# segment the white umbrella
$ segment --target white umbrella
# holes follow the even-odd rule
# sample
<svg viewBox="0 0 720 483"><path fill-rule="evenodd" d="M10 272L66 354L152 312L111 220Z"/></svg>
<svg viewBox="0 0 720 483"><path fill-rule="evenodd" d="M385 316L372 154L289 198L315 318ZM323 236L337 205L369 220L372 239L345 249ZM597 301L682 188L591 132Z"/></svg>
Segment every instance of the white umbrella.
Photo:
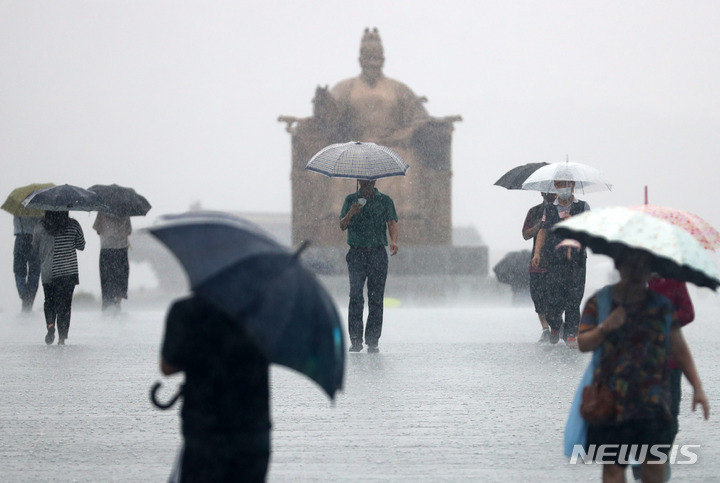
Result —
<svg viewBox="0 0 720 483"><path fill-rule="evenodd" d="M589 166L579 163L564 161L566 162L554 163L541 167L527 178L521 187L524 189L545 192L557 192L553 182L557 181L575 181L575 190L585 193L599 191L612 191L612 184L605 180L598 170Z"/></svg>
<svg viewBox="0 0 720 483"><path fill-rule="evenodd" d="M669 222L633 209L622 207L610 207L581 213L553 226L552 230L557 232L560 236L575 239L596 253L613 256L618 248L630 248L640 250L651 255L651 265L653 270L663 276L715 289L720 285L720 272L702 246L693 236L683 229Z"/></svg>
<svg viewBox="0 0 720 483"><path fill-rule="evenodd" d="M373 180L388 177L405 175L410 166L395 152L389 148L368 142L354 142L329 145L314 155L306 165L305 169L323 174L330 177Z"/></svg>

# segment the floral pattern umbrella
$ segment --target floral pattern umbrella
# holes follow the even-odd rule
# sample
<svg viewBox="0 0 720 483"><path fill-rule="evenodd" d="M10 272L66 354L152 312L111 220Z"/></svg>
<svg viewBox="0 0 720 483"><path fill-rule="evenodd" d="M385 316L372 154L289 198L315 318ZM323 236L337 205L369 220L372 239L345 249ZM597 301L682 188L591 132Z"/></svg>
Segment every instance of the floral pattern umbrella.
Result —
<svg viewBox="0 0 720 483"><path fill-rule="evenodd" d="M552 229L561 236L575 239L596 253L613 256L618 247L631 248L644 251L652 256L651 268L662 276L688 282L715 290L720 284L720 272L711 259L706 249L691 235L681 228L669 222L639 211L624 207L608 207L582 213L556 224Z"/></svg>
<svg viewBox="0 0 720 483"><path fill-rule="evenodd" d="M720 247L720 232L702 218L692 213L685 211L657 205L644 204L630 207L630 209L638 211L667 221L683 229L689 233L706 249L713 251Z"/></svg>

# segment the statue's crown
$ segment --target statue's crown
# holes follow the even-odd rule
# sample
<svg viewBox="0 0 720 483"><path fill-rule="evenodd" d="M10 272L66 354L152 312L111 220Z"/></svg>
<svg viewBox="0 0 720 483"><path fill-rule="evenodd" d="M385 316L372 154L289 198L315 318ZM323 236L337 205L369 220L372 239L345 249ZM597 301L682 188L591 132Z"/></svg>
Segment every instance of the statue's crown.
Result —
<svg viewBox="0 0 720 483"><path fill-rule="evenodd" d="M379 45L382 50L382 42L378 30L375 26L372 30L365 28L361 43L360 49L362 53L364 47L370 44L374 44Z"/></svg>

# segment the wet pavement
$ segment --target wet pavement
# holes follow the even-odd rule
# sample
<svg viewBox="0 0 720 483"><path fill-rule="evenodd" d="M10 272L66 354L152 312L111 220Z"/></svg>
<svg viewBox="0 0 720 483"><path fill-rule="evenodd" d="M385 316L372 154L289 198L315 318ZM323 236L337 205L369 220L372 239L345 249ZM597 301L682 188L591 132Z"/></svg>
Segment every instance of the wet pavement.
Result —
<svg viewBox="0 0 720 483"><path fill-rule="evenodd" d="M589 357L561 344L554 346L537 345L540 326L530 308L456 306L427 308L387 308L380 354L347 354L346 387L332 403L315 384L295 372L275 366L272 371L273 452L267 481L539 481L543 482L600 481L599 465L570 465L562 453L562 434L571 398ZM0 312L0 480L4 482L96 481L166 481L180 442L178 408L163 413L149 403L148 389L160 376L157 363L165 307L132 309L116 317L106 317L94 310L74 310L68 346L45 346L42 314L37 309L30 317ZM720 405L720 351L720 299L707 291L696 304L697 320L685 330L714 413ZM685 381L678 444L700 444L697 465L673 466L673 481L718 481L720 473L720 419L712 415L709 421L690 411L690 388ZM163 399L171 395L182 377L164 378Z"/></svg>

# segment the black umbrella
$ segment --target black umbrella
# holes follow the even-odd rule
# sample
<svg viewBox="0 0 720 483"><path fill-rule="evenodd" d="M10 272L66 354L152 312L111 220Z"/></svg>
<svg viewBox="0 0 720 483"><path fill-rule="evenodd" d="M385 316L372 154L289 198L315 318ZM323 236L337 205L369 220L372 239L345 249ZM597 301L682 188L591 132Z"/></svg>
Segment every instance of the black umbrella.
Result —
<svg viewBox="0 0 720 483"><path fill-rule="evenodd" d="M96 193L84 189L80 187L65 184L35 191L22 201L22 205L28 208L39 210L52 211L107 211L107 207Z"/></svg>
<svg viewBox="0 0 720 483"><path fill-rule="evenodd" d="M279 244L257 226L237 217L223 213L192 212L184 214L164 216L160 225L149 228L150 232L172 251L186 270L193 291L235 320L243 321L245 328L271 362L281 364L301 372L315 381L332 397L342 385L344 369L344 350L340 316L331 298L313 274L301 264L298 258L299 252L293 253Z"/></svg>
<svg viewBox="0 0 720 483"><path fill-rule="evenodd" d="M549 164L545 162L541 162L539 163L530 163L513 168L507 172L500 178L494 184L505 188L509 190L521 190L524 181L538 169Z"/></svg>
<svg viewBox="0 0 720 483"><path fill-rule="evenodd" d="M151 208L151 206L147 199L139 194L132 188L120 186L116 184L106 185L95 184L87 189L98 194L102 200L104 204L108 206L110 213L119 216L145 216Z"/></svg>
<svg viewBox="0 0 720 483"><path fill-rule="evenodd" d="M510 252L503 257L493 268L495 274L497 279L500 283L508 284L514 287L525 287L529 286L529 267L532 256L531 250L518 251Z"/></svg>

